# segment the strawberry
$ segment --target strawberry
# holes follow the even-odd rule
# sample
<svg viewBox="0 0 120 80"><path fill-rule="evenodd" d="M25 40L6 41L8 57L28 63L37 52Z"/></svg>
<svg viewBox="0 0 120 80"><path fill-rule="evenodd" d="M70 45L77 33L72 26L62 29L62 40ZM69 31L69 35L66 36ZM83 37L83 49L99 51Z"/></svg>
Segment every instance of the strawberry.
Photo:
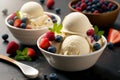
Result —
<svg viewBox="0 0 120 80"><path fill-rule="evenodd" d="M15 54L17 52L15 51L19 49L19 45L14 41L10 41L12 42L9 42L7 46L6 53L11 54Z"/></svg>
<svg viewBox="0 0 120 80"><path fill-rule="evenodd" d="M16 27L20 27L20 24L23 22L19 19L16 19L14 22L14 26Z"/></svg>
<svg viewBox="0 0 120 80"><path fill-rule="evenodd" d="M9 20L13 20L16 15L15 11L14 14L13 12L9 18Z"/></svg>
<svg viewBox="0 0 120 80"><path fill-rule="evenodd" d="M28 47L27 56L31 57L31 58L35 56L36 54L35 50L31 48L29 48Z"/></svg>
<svg viewBox="0 0 120 80"><path fill-rule="evenodd" d="M39 44L39 47L43 49L49 49L47 48L51 45L48 38L42 38Z"/></svg>
<svg viewBox="0 0 120 80"><path fill-rule="evenodd" d="M53 0L47 0L46 4L47 8L51 9L54 5L55 3L55 1Z"/></svg>
<svg viewBox="0 0 120 80"><path fill-rule="evenodd" d="M52 41L55 40L55 36L54 32L50 31L46 33L45 33L44 37L48 38L50 40L48 41Z"/></svg>
<svg viewBox="0 0 120 80"><path fill-rule="evenodd" d="M114 44L120 42L120 31L116 30L117 29L110 28L108 33L108 37L107 38L108 42L110 42Z"/></svg>

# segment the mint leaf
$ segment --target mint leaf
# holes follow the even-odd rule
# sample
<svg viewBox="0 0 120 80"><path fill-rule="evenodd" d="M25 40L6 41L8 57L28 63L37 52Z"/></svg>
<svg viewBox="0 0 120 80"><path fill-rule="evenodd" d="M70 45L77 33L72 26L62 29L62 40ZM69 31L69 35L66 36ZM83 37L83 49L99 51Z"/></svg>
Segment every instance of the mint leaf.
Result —
<svg viewBox="0 0 120 80"><path fill-rule="evenodd" d="M16 14L19 19L21 18L20 13L19 11L16 11Z"/></svg>
<svg viewBox="0 0 120 80"><path fill-rule="evenodd" d="M17 55L21 55L22 52L19 50L16 51Z"/></svg>
<svg viewBox="0 0 120 80"><path fill-rule="evenodd" d="M58 25L58 26L56 30L57 33L61 33L61 31L60 31L62 28L62 24Z"/></svg>
<svg viewBox="0 0 120 80"><path fill-rule="evenodd" d="M94 27L95 34L97 34L99 30L97 26Z"/></svg>
<svg viewBox="0 0 120 80"><path fill-rule="evenodd" d="M99 31L98 34L100 37L104 34L104 31Z"/></svg>
<svg viewBox="0 0 120 80"><path fill-rule="evenodd" d="M23 57L25 55L27 55L28 49L29 48L24 48L22 52Z"/></svg>
<svg viewBox="0 0 120 80"><path fill-rule="evenodd" d="M15 59L19 61L21 60L25 60L24 56L20 56L19 55L15 56Z"/></svg>

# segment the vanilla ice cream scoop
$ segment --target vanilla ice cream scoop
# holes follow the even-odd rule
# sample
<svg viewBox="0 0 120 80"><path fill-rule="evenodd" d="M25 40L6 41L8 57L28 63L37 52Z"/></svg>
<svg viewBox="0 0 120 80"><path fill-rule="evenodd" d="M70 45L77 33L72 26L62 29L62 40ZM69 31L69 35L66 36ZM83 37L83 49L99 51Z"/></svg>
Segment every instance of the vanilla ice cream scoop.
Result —
<svg viewBox="0 0 120 80"><path fill-rule="evenodd" d="M71 13L66 16L65 17L63 21L63 27L61 31L66 33L73 34L81 34L82 36L86 36L86 32L91 28L93 28L87 17L88 16L86 16L83 14L79 12L73 12Z"/></svg>
<svg viewBox="0 0 120 80"><path fill-rule="evenodd" d="M43 8L42 7L39 3L31 1L26 3L21 7L20 11L22 15L23 16L29 18L36 18L40 16L43 16L44 14Z"/></svg>
<svg viewBox="0 0 120 80"><path fill-rule="evenodd" d="M81 36L75 35L71 35L67 37L66 37L62 44L61 49L61 54L66 55L79 55L89 53L91 51L90 48L88 41L83 37Z"/></svg>
<svg viewBox="0 0 120 80"><path fill-rule="evenodd" d="M26 3L21 7L20 11L21 17L25 17L29 20L27 22L31 27L33 29L39 29L43 27L50 27L54 24L53 23L50 17L47 16L49 15L46 15L42 7L39 3L32 1Z"/></svg>

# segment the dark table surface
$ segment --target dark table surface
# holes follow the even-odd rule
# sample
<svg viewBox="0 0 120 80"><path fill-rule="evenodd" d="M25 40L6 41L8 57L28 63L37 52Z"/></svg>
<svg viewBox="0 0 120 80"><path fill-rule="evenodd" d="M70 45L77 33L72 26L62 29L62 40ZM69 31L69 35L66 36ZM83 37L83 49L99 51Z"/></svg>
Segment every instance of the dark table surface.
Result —
<svg viewBox="0 0 120 80"><path fill-rule="evenodd" d="M52 73L56 73L58 75L59 79L60 80L120 80L120 45L115 45L115 46L113 50L106 48L102 55L94 66L88 69L83 71L73 72L66 72L57 70L51 67L47 62L43 56L38 49L37 46L32 46L22 45L21 43L21 48L28 47L33 47L35 49L39 56L37 57L39 58L34 61L30 62L26 61L21 61L21 62L34 67L38 69L40 72L38 78L32 80L43 80L42 78L44 74L50 75L48 74ZM8 14L9 14L20 9L24 2L31 1L31 0L0 0L0 36L1 36L6 33L9 34L8 42L9 41L15 40L14 41L18 42L11 34L9 30L7 28L4 21L6 17L6 16L2 14L2 10L4 9L8 9ZM0 60L0 80L28 80L28 78L23 75L19 68L18 68L12 64L4 61L2 60ZM55 6L53 7L57 7L61 8L61 14L59 15L63 21L64 16L71 12L69 10L69 9L67 5L70 0L55 0ZM0 54L2 54L8 56L10 55L6 54L6 49L7 43L5 43L0 37ZM120 30L120 13L116 21L113 26L111 24L111 27L114 27ZM48 10L44 4L43 6L44 10L47 11L55 13L55 11L53 10ZM34 1L40 2L39 1L39 0L32 0ZM115 0L119 2L120 2L120 0Z"/></svg>

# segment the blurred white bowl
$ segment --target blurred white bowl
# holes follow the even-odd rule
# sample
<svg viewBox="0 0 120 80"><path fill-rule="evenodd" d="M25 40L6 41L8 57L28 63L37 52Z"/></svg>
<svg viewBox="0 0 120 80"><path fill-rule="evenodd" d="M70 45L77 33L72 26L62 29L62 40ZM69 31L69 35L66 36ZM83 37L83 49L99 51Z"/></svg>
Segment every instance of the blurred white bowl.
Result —
<svg viewBox="0 0 120 80"><path fill-rule="evenodd" d="M37 40L39 37L40 36L49 30L47 29L49 28L45 27L40 29L25 29L17 28L13 26L10 25L7 20L8 20L8 18L12 15L7 16L7 18L5 19L5 23L12 34L20 43L27 45L36 45ZM57 20L57 23L60 24L61 22L61 18L57 15L53 13L47 12L44 13L47 14L55 16Z"/></svg>
<svg viewBox="0 0 120 80"><path fill-rule="evenodd" d="M87 69L91 67L96 63L106 47L107 43L107 41L105 37L104 36L102 37L103 39L104 44L103 44L102 48L94 52L88 53L90 54L80 55L61 55L56 53L52 53L45 50L39 47L39 43L42 37L41 35L37 41L37 45L40 50L50 65L55 68L60 70L67 71L79 71Z"/></svg>

